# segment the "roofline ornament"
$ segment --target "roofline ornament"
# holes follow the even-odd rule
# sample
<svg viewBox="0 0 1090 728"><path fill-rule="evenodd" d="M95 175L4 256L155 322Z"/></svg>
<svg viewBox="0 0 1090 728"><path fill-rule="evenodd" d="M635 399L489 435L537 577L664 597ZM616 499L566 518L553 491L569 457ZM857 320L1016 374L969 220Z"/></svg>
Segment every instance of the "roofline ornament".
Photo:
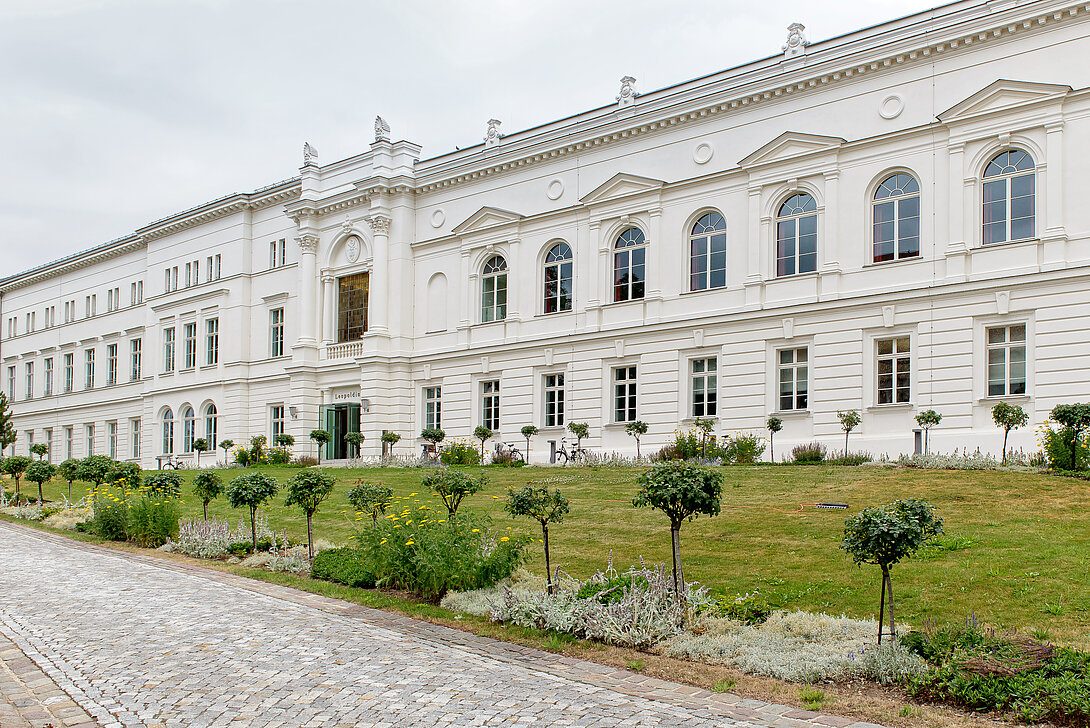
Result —
<svg viewBox="0 0 1090 728"><path fill-rule="evenodd" d="M635 103L635 99L639 96L639 92L635 88L636 78L626 75L620 79L621 86L619 94L616 98L618 105L622 107L631 105Z"/></svg>
<svg viewBox="0 0 1090 728"><path fill-rule="evenodd" d="M805 27L803 24L795 22L788 26L789 35L786 42L782 47L785 58L792 58L806 53L806 47L810 45L810 41L804 35Z"/></svg>
<svg viewBox="0 0 1090 728"><path fill-rule="evenodd" d="M304 165L315 164L318 158L318 150L307 142L304 142L303 151Z"/></svg>
<svg viewBox="0 0 1090 728"><path fill-rule="evenodd" d="M484 138L485 147L490 147L497 146L504 135L503 134L500 129L502 122L496 119L489 119L486 135Z"/></svg>
<svg viewBox="0 0 1090 728"><path fill-rule="evenodd" d="M375 117L374 127L375 141L391 141L391 126L380 116Z"/></svg>

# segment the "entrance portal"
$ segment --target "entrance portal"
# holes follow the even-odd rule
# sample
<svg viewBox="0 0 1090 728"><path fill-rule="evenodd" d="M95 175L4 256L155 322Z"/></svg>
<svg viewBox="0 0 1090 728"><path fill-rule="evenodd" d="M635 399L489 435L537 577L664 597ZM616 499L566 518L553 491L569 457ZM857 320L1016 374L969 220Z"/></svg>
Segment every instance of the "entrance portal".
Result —
<svg viewBox="0 0 1090 728"><path fill-rule="evenodd" d="M325 425L325 429L331 434L331 440L325 445L325 459L348 459L350 447L344 438L348 432L360 432L360 414L361 408L359 404L338 404L336 405L323 405L321 418Z"/></svg>

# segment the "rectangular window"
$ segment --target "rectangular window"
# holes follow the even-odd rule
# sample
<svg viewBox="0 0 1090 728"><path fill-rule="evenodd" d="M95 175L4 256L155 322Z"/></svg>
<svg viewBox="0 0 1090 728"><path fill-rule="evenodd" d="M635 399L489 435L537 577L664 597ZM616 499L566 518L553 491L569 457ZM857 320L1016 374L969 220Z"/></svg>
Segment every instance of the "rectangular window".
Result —
<svg viewBox="0 0 1090 728"><path fill-rule="evenodd" d="M193 285L196 285L200 283L200 273L199 260L192 261L193 273Z"/></svg>
<svg viewBox="0 0 1090 728"><path fill-rule="evenodd" d="M175 331L174 327L170 327L164 330L164 347L163 372L173 372L175 367Z"/></svg>
<svg viewBox="0 0 1090 728"><path fill-rule="evenodd" d="M206 258L205 282L209 282L212 280L213 272L213 257L210 256Z"/></svg>
<svg viewBox="0 0 1090 728"><path fill-rule="evenodd" d="M544 423L546 427L562 427L565 423L565 375L561 373L544 375Z"/></svg>
<svg viewBox="0 0 1090 728"><path fill-rule="evenodd" d="M495 432L499 430L500 426L500 382L497 380L481 381L482 405L482 425L487 428Z"/></svg>
<svg viewBox="0 0 1090 728"><path fill-rule="evenodd" d="M86 455L90 456L94 454L94 446L95 428L94 424L87 424L85 427L85 433Z"/></svg>
<svg viewBox="0 0 1090 728"><path fill-rule="evenodd" d="M284 355L284 308L272 309L270 318L271 324L270 339L271 343L270 354L271 357L280 357Z"/></svg>
<svg viewBox="0 0 1090 728"><path fill-rule="evenodd" d="M130 421L131 445L131 454L133 458L140 458L141 454L141 419L135 418Z"/></svg>
<svg viewBox="0 0 1090 728"><path fill-rule="evenodd" d="M911 378L910 337L899 337L897 338L877 340L877 404L881 405L910 402Z"/></svg>
<svg viewBox="0 0 1090 728"><path fill-rule="evenodd" d="M64 427L65 451L65 459L73 459L74 440L73 428L71 427Z"/></svg>
<svg viewBox="0 0 1090 728"><path fill-rule="evenodd" d="M27 362L25 365L25 389L26 399L33 399L34 393L34 385L33 381L34 377L34 366L33 362Z"/></svg>
<svg viewBox="0 0 1090 728"><path fill-rule="evenodd" d="M9 401L15 401L16 377L16 366L8 366L8 382L7 393Z"/></svg>
<svg viewBox="0 0 1090 728"><path fill-rule="evenodd" d="M141 377L142 349L142 340L138 338L131 340L130 345L131 364L130 381L138 381Z"/></svg>
<svg viewBox="0 0 1090 728"><path fill-rule="evenodd" d="M691 360L691 386L692 400L691 417L715 417L717 413L717 357L705 358Z"/></svg>
<svg viewBox="0 0 1090 728"><path fill-rule="evenodd" d="M436 386L424 388L425 428L432 429L437 429L442 427L441 421L441 387Z"/></svg>
<svg viewBox="0 0 1090 728"><path fill-rule="evenodd" d="M183 328L184 346L184 369L193 369L196 365L196 323L186 323Z"/></svg>
<svg viewBox="0 0 1090 728"><path fill-rule="evenodd" d="M213 279L218 280L221 276L221 258L220 254L216 254L213 258Z"/></svg>
<svg viewBox="0 0 1090 728"><path fill-rule="evenodd" d="M366 331L368 324L367 315L369 284L369 277L368 273L364 273L338 278L338 342L354 341L361 339Z"/></svg>
<svg viewBox="0 0 1090 728"><path fill-rule="evenodd" d="M185 263L185 274L184 283L185 287L189 287L192 285L191 278L192 269L190 263Z"/></svg>
<svg viewBox="0 0 1090 728"><path fill-rule="evenodd" d="M1026 394L1026 324L1018 324L1009 326L988 328L986 332L988 364L987 363L988 397L994 397Z"/></svg>
<svg viewBox="0 0 1090 728"><path fill-rule="evenodd" d="M614 422L629 422L637 420L637 366L626 366L613 369L614 393Z"/></svg>
<svg viewBox="0 0 1090 728"><path fill-rule="evenodd" d="M112 459L116 459L117 455L117 422L106 422L107 432L107 442L108 456Z"/></svg>
<svg viewBox="0 0 1090 728"><path fill-rule="evenodd" d="M51 357L45 359L44 368L44 396L51 396L53 393L54 359Z"/></svg>
<svg viewBox="0 0 1090 728"><path fill-rule="evenodd" d="M286 265L286 243L285 239L270 242L270 268L277 268Z"/></svg>
<svg viewBox="0 0 1090 728"><path fill-rule="evenodd" d="M285 409L283 405L275 405L271 407L271 423L272 427L271 434L272 434L271 441L274 445L278 436L285 434Z"/></svg>
<svg viewBox="0 0 1090 728"><path fill-rule="evenodd" d="M95 359L95 353L94 349L85 350L85 389L91 389L94 387Z"/></svg>
<svg viewBox="0 0 1090 728"><path fill-rule="evenodd" d="M64 392L69 393L73 391L74 383L74 354L69 353L64 355Z"/></svg>
<svg viewBox="0 0 1090 728"><path fill-rule="evenodd" d="M44 429L45 443L47 448L46 459L48 461L52 461L53 457L53 429Z"/></svg>
<svg viewBox="0 0 1090 728"><path fill-rule="evenodd" d="M137 301L137 285L135 281L130 284L130 305L136 305Z"/></svg>
<svg viewBox="0 0 1090 728"><path fill-rule="evenodd" d="M143 301L143 280L137 282L137 291L136 304L141 304Z"/></svg>
<svg viewBox="0 0 1090 728"><path fill-rule="evenodd" d="M206 320L206 365L212 365L218 364L218 318L214 318Z"/></svg>
<svg viewBox="0 0 1090 728"><path fill-rule="evenodd" d="M107 364L108 368L107 377L107 385L113 385L117 383L117 344L110 344L106 346L107 356Z"/></svg>
<svg viewBox="0 0 1090 728"><path fill-rule="evenodd" d="M778 354L778 371L779 393L778 407L779 411L806 410L808 405L808 351L806 347L780 350Z"/></svg>

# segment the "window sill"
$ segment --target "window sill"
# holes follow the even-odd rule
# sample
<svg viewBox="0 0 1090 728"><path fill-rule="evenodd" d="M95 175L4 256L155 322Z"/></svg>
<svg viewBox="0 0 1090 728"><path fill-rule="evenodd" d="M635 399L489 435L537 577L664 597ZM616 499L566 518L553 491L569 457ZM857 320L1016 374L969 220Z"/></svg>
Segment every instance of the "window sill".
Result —
<svg viewBox="0 0 1090 728"><path fill-rule="evenodd" d="M1025 244L1039 244L1041 240L1037 237L990 243L980 243L969 250L973 252L990 249L999 248L1006 246Z"/></svg>
<svg viewBox="0 0 1090 728"><path fill-rule="evenodd" d="M799 418L810 417L812 414L810 410L806 409L802 409L800 410L774 411L769 415L770 417L774 416L780 418Z"/></svg>
<svg viewBox="0 0 1090 728"><path fill-rule="evenodd" d="M988 396L981 397L977 399L977 402L981 404L996 404L1000 402L1018 402L1023 403L1031 401L1031 396L1027 394L1025 395Z"/></svg>
<svg viewBox="0 0 1090 728"><path fill-rule="evenodd" d="M897 411L911 410L916 406L910 402L898 403L875 405L871 405L864 410L870 412Z"/></svg>
<svg viewBox="0 0 1090 728"><path fill-rule="evenodd" d="M726 284L722 286L710 287L702 289L690 290L683 291L679 294L682 296L711 293L725 291L731 287Z"/></svg>
<svg viewBox="0 0 1090 728"><path fill-rule="evenodd" d="M623 431L625 427L639 420L631 420L633 421L612 422L602 425L602 428L606 430L621 430Z"/></svg>
<svg viewBox="0 0 1090 728"><path fill-rule="evenodd" d="M617 306L622 306L626 304L643 303L647 300L645 295L645 297L635 298L622 301L611 301L604 303L604 307Z"/></svg>
<svg viewBox="0 0 1090 728"><path fill-rule="evenodd" d="M180 375L181 374L191 373L195 371L195 367L188 367L177 370Z"/></svg>
<svg viewBox="0 0 1090 728"><path fill-rule="evenodd" d="M809 278L812 277L817 277L819 273L818 271L808 271L810 272L805 272L779 276L775 276L763 282L768 283L772 283L782 281L786 281Z"/></svg>
<svg viewBox="0 0 1090 728"><path fill-rule="evenodd" d="M925 261L921 254L917 254L917 255L898 258L894 260L882 261L873 261L868 263L864 263L862 267L865 269L870 268L878 268L892 266L903 263Z"/></svg>

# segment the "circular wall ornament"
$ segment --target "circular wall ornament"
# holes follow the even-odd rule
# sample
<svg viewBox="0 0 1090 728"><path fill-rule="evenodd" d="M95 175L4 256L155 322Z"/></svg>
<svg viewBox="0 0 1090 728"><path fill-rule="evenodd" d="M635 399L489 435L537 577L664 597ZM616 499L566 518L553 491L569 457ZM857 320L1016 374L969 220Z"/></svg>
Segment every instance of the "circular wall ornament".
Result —
<svg viewBox="0 0 1090 728"><path fill-rule="evenodd" d="M433 228L439 228L444 224L445 220L445 212L441 209L436 209L431 216L431 224Z"/></svg>
<svg viewBox="0 0 1090 728"><path fill-rule="evenodd" d="M548 183L546 194L550 200L557 200L563 195L565 188L563 181L559 179L554 179Z"/></svg>
<svg viewBox="0 0 1090 728"><path fill-rule="evenodd" d="M360 256L361 248L361 241L357 236L353 235L353 236L348 237L345 243L345 254L349 263L353 263L357 262Z"/></svg>
<svg viewBox="0 0 1090 728"><path fill-rule="evenodd" d="M905 105L903 97L898 94L893 94L886 97L880 102L878 111L881 117L888 120L895 118L901 114L904 109Z"/></svg>
<svg viewBox="0 0 1090 728"><path fill-rule="evenodd" d="M714 154L714 148L708 143L700 143L693 149L693 159L696 164L705 164L711 160Z"/></svg>

